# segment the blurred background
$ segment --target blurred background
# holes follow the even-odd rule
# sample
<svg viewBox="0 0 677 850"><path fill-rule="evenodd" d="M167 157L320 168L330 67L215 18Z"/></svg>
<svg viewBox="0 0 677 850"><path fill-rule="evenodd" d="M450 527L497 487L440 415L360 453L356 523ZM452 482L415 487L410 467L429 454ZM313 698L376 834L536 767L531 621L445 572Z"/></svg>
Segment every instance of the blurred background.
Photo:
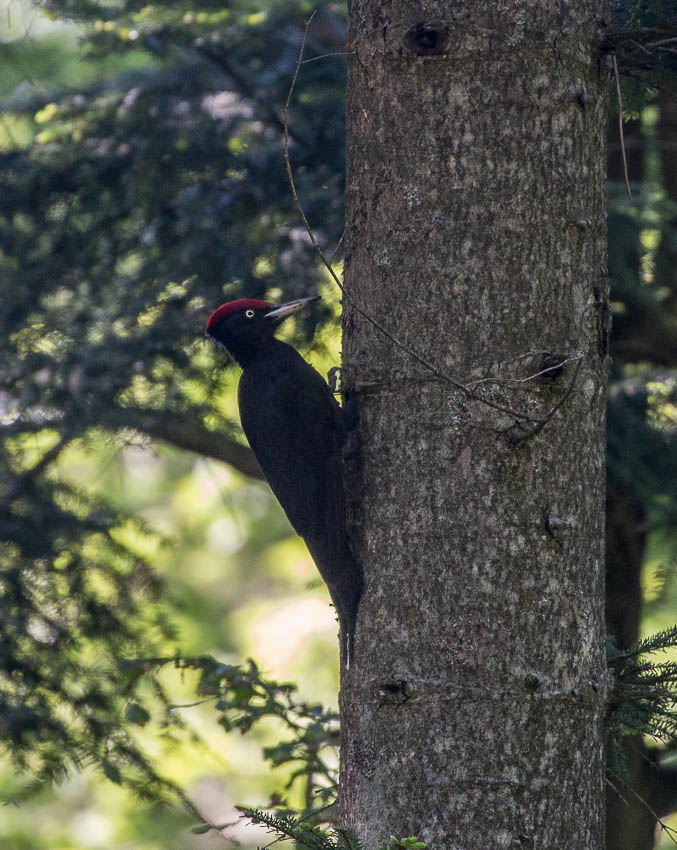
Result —
<svg viewBox="0 0 677 850"><path fill-rule="evenodd" d="M341 269L346 8L332 2L99 2L95 0L1 1L0 14L0 646L0 847L12 850L211 848L238 841L246 849L270 840L240 818L234 804L273 805L285 812L329 806L335 789L338 656L334 612L309 556L263 482L239 431L235 396L238 370L202 337L206 317L221 302L243 296L283 301L320 291L324 299L283 332L323 374L340 362L339 298L316 258L295 211L283 160L284 108L309 15L313 17L289 117L290 152L300 195L318 241ZM612 384L609 414L608 629L622 648L677 621L675 381L677 362L677 101L672 93L632 78L624 84L628 172L634 199L627 199L616 115L609 124L610 266L614 315ZM629 756L632 783L665 815L677 808L672 747L639 740Z"/></svg>

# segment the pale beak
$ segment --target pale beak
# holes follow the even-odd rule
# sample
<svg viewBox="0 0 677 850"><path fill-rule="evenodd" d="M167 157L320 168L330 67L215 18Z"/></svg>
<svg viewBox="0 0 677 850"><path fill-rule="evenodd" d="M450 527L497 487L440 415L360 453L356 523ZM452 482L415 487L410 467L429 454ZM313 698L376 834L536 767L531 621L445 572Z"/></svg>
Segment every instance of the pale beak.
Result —
<svg viewBox="0 0 677 850"><path fill-rule="evenodd" d="M308 304L317 300L321 297L317 295L307 298L299 299L285 303L273 309L265 314L267 318L272 318L281 321L301 309Z"/></svg>

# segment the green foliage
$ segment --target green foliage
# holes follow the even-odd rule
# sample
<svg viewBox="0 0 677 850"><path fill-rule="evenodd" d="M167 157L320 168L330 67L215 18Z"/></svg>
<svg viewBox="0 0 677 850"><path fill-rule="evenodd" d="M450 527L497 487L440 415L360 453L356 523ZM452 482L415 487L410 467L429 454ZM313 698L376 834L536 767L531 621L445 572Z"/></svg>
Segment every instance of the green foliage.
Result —
<svg viewBox="0 0 677 850"><path fill-rule="evenodd" d="M147 605L158 593L159 583L151 565L121 541L120 532L131 525L143 530L139 521L84 493L63 480L36 474L58 442L37 452L34 444L15 439L3 458L14 476L0 499L0 526L4 543L0 546L0 593L3 623L0 645L0 741L25 781L21 789L10 792L13 801L64 777L69 768L98 764L111 779L126 768L129 785L160 795L163 785L127 734L117 715L119 683L110 659L117 654L149 643L149 638L170 634L160 605Z"/></svg>
<svg viewBox="0 0 677 850"><path fill-rule="evenodd" d="M132 695L145 676L169 665L179 669L193 669L200 673L195 695L213 703L220 725L227 733L236 730L244 734L263 721L277 720L290 737L264 749L262 753L272 768L291 767L285 790L289 791L302 782L305 807L301 812L290 806L285 798L277 794L271 799L270 806L288 815L294 812L306 819L314 813L325 812L335 803L338 778L336 752L339 743L338 714L316 703L309 703L297 698L295 684L275 682L263 676L255 662L250 659L245 666L224 664L209 656L191 658L177 657L145 658L121 662L121 668L128 682L127 690ZM132 700L133 717L127 719L135 723L145 723L151 715L137 700ZM179 722L173 706L165 701L165 726Z"/></svg>
<svg viewBox="0 0 677 850"><path fill-rule="evenodd" d="M629 488L648 513L651 528L671 528L677 521L677 432L674 413L675 380L671 366L676 354L674 326L677 285L677 269L666 261L677 234L677 203L649 184L635 189L634 202L629 202L621 184L611 184L609 215L609 271L613 312L611 345L613 357L608 407L607 450L607 471L609 483ZM647 236L651 236L658 247L646 248Z"/></svg>
<svg viewBox="0 0 677 850"><path fill-rule="evenodd" d="M272 816L263 810L241 807L241 813L253 823L265 826L267 830L281 840L292 840L296 842L296 846L313 850L362 850L362 846L356 834L351 830L336 828L324 830L307 822L290 817ZM427 845L415 837L399 838L391 836L388 845L381 850L426 850Z"/></svg>
<svg viewBox="0 0 677 850"><path fill-rule="evenodd" d="M300 810L275 793L269 802L269 810L240 806L238 811L254 824L263 826L280 840L293 840L297 846L319 850L361 850L361 844L353 831L331 826L335 813L338 777L336 758L331 766L325 757L337 750L339 742L339 715L317 704L310 704L296 699L296 685L275 682L262 675L257 665L250 659L246 665L226 665L211 657L177 658L149 658L126 661L121 665L129 682L128 689L132 694L145 677L170 664L178 669L192 669L199 672L196 694L213 702L221 726L228 732L237 730L242 734L250 733L254 726L268 719L277 719L291 737L274 746L264 748L264 755L273 768L293 764L298 766L291 772L285 790L289 790L300 780L305 783L304 796L307 806ZM384 850L424 850L428 846L414 837L397 838L392 836ZM194 834L205 834L213 830L227 830L229 825L204 822L192 828ZM177 722L172 704L165 704L165 725ZM136 701L131 701L136 716L145 723L149 715Z"/></svg>
<svg viewBox="0 0 677 850"><path fill-rule="evenodd" d="M342 832L335 830L329 831L289 816L278 816L272 815L262 810L242 807L240 812L253 823L264 827L271 833L277 836L281 840L294 840L299 847L311 848L311 850L359 850L360 846L351 832L347 831Z"/></svg>
<svg viewBox="0 0 677 850"><path fill-rule="evenodd" d="M663 743L669 743L677 739L677 660L657 661L647 656L677 648L677 625L639 641L628 649L619 650L611 637L608 638L607 657L609 668L613 678L613 688L609 703L607 726L607 764L610 772L623 775L625 759L622 743L623 738L630 735L648 735Z"/></svg>
<svg viewBox="0 0 677 850"><path fill-rule="evenodd" d="M4 619L0 639L0 740L12 757L22 783L7 798L20 799L77 766L94 765L111 783L130 786L152 801L180 791L157 775L134 736L155 721L158 708L146 701L141 683L150 683L162 711L163 734L182 721L154 674L169 666L199 672L198 699L211 702L224 731L252 732L274 721L288 730L286 739L264 750L269 766L290 770L288 787L270 801L275 814L253 813L274 832L310 846L357 848L350 834L325 829L336 794L337 714L297 698L294 686L269 680L253 665L227 665L207 656L192 658L162 654L174 636L158 599L167 594L151 564L126 540L131 527L144 540L154 536L137 515L69 474L75 455L123 445L132 430L207 454L210 438L238 439L223 356L199 343L206 315L219 301L244 295L276 299L309 294L321 280L316 261L297 220L283 164L281 116L310 5L279 0L265 9L250 2L108 3L91 0L50 0L49 14L79 24L78 78L50 73L64 51L55 43L2 45L4 142L0 147L0 340L3 374L0 390L0 589ZM609 479L629 485L648 509L653 528L674 525L677 452L671 415L676 275L674 264L641 247L647 232L660 232L660 246L676 245L675 204L651 187L631 207L613 185L610 198L610 272L616 309L612 341L614 372L609 417ZM309 38L291 114L291 154L304 206L321 244L336 245L343 229L343 6L321 1ZM614 49L626 84L625 108L640 110L655 85L669 85L677 54L658 43L675 31L674 2L614 2ZM621 736L646 729L673 734L672 667L644 660L643 655L673 645L671 633L635 655L612 654L609 663L619 683L610 718L610 757ZM329 319L329 309L318 304L296 333L300 341ZM388 849L421 846L414 838L392 839ZM656 260L656 284L641 272ZM657 400L656 380L669 391Z"/></svg>
<svg viewBox="0 0 677 850"><path fill-rule="evenodd" d="M125 729L148 722L141 703L123 703L115 660L153 654L172 635L157 600L161 582L149 563L123 540L131 525L139 536L150 536L146 526L102 493L78 483L68 467L76 451L95 455L103 442L123 446L132 429L196 449L238 435L223 393L229 381L222 354L199 344L207 314L221 301L240 296L291 298L314 291L321 279L314 256L297 222L284 170L280 113L293 71L307 12L295 3L278 3L265 12L220 4L106 4L53 1L49 13L78 22L82 36L79 49L93 67L122 68L126 72L103 83L99 75L74 90L58 84L21 86L5 96L4 121L24 121L32 130L34 141L0 149L0 315L0 355L4 366L0 387L0 585L5 619L0 647L0 738L26 779L18 797L64 776L71 767L96 764L112 782L125 781L144 794L160 796L161 784ZM330 56L305 67L292 111L292 152L306 205L322 240L338 241L342 226L342 57ZM333 52L344 28L341 9L320 3L317 26L307 42L308 59ZM308 312L297 336L304 337L330 317L329 307L320 305ZM30 46L22 41L6 48L12 74L30 60ZM295 754L278 748L269 758L281 764ZM223 706L223 723L244 723Z"/></svg>
<svg viewBox="0 0 677 850"><path fill-rule="evenodd" d="M677 449L675 431L670 422L667 428L656 422L651 396L652 375L635 375L631 377L623 377L613 384L609 402L609 422L607 448L608 468L608 477L611 482L631 487L634 494L647 508L651 527L671 527L677 520ZM666 389L668 393L666 404L674 403L675 389L671 380Z"/></svg>

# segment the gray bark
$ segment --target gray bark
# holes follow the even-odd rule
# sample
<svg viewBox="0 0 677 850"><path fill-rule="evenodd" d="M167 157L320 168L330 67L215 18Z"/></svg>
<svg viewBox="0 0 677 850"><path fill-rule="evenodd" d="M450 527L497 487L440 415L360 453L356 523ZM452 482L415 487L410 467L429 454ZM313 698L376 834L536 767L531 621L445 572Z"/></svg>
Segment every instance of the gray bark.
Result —
<svg viewBox="0 0 677 850"><path fill-rule="evenodd" d="M606 689L603 590L604 444L608 317L605 242L605 150L607 70L597 48L601 1L460 0L453 4L352 0L349 29L347 240L343 388L360 409L360 452L346 458L352 531L365 567L366 591L360 608L354 661L342 677L341 815L371 850L384 846L389 835L417 835L437 850L496 848L600 850L604 845L603 728ZM362 309L438 370L434 374L365 319ZM469 392L444 381L441 371L462 383L492 377ZM563 359L570 362L544 376L513 384Z"/></svg>

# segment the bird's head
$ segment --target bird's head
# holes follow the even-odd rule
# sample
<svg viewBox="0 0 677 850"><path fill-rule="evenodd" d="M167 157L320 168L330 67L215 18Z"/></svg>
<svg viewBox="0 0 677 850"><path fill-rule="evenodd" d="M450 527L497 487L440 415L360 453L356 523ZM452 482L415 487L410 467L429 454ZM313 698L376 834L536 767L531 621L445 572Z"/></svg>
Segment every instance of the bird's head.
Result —
<svg viewBox="0 0 677 850"><path fill-rule="evenodd" d="M213 341L224 346L235 359L242 364L258 352L266 348L272 339L276 330L283 321L311 302L317 300L320 296L298 299L277 306L262 300L244 298L225 303L216 309L207 320L205 334Z"/></svg>

